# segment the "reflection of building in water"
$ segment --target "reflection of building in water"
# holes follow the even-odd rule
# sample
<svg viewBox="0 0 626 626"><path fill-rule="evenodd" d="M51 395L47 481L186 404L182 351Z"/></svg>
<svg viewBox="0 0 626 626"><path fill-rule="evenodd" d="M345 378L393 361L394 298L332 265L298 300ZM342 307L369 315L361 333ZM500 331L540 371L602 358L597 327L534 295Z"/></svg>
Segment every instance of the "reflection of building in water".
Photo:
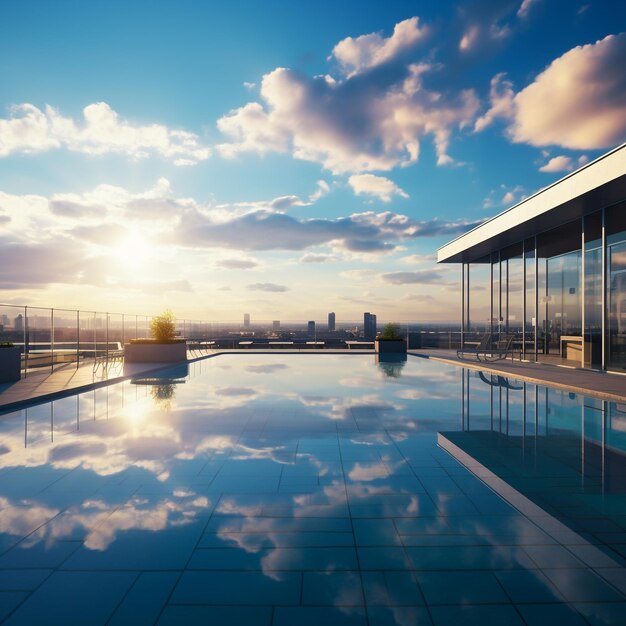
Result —
<svg viewBox="0 0 626 626"><path fill-rule="evenodd" d="M513 343L514 351L531 361L564 362L596 369L626 369L626 143L445 245L438 252L438 262L462 264L461 315L463 341L474 341L488 333L495 337L505 333Z"/></svg>
<svg viewBox="0 0 626 626"><path fill-rule="evenodd" d="M571 530L584 532L588 540L602 548L607 538L602 529L619 526L619 513L623 510L626 491L626 406L501 377L479 376L476 372L463 371L461 375L462 399L460 430L439 432L439 444L516 507L522 508L524 497L543 510L534 514L546 519L550 515ZM530 514L527 506L523 512Z"/></svg>

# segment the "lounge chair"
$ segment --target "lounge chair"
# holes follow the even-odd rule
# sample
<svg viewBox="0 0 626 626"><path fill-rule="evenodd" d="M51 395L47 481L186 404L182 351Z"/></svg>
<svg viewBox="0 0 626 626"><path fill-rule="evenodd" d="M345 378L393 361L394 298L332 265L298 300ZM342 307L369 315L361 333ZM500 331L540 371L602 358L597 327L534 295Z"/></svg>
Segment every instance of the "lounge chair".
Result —
<svg viewBox="0 0 626 626"><path fill-rule="evenodd" d="M477 344L473 343L466 347L465 346L457 350L457 358L461 359L469 357L473 357L480 361L480 355L485 353L491 346L491 334L486 332Z"/></svg>
<svg viewBox="0 0 626 626"><path fill-rule="evenodd" d="M489 362L505 359L512 353L512 346L515 339L515 335L503 335L496 341L494 346L484 349L481 354L477 355L477 359L482 361Z"/></svg>

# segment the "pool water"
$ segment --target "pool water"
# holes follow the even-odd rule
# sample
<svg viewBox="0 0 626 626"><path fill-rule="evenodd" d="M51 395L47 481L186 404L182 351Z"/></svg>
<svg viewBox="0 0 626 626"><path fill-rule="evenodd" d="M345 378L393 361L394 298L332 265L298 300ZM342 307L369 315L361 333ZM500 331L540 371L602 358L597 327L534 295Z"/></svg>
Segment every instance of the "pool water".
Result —
<svg viewBox="0 0 626 626"><path fill-rule="evenodd" d="M623 624L626 620L626 406L416 358L380 362L372 355L233 354L216 357L0 416L0 621L9 624L175 624L282 625L545 624Z"/></svg>

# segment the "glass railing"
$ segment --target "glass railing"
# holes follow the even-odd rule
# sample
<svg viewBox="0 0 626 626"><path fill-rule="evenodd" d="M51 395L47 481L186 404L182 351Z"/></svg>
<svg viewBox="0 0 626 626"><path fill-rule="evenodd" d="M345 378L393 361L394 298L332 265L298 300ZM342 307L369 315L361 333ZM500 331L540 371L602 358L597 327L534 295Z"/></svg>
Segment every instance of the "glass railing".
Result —
<svg viewBox="0 0 626 626"><path fill-rule="evenodd" d="M86 362L96 362L120 351L132 339L149 337L152 316L146 315L0 304L0 342L9 342L20 348L23 375L46 368L54 369L80 366ZM374 336L365 336L363 321L337 321L334 329L330 330L326 321L296 320L256 320L245 323L241 320L205 321L185 318L175 320L176 335L187 340L190 357L201 356L210 350L279 349L304 350L327 349L373 349ZM457 325L448 326L392 320L407 343L409 349L455 349L461 346L461 334ZM388 321L378 320L376 332L381 332Z"/></svg>

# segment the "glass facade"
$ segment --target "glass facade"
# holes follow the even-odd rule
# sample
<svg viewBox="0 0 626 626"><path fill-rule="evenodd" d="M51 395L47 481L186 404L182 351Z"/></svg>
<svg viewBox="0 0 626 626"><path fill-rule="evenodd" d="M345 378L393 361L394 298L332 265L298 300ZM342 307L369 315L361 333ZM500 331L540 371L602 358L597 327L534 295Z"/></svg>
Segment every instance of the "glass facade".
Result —
<svg viewBox="0 0 626 626"><path fill-rule="evenodd" d="M492 253L488 256L463 265L463 329L465 338L489 331L496 340L504 334L512 338L514 354L526 360L565 364L597 369L626 370L626 202L621 202Z"/></svg>

